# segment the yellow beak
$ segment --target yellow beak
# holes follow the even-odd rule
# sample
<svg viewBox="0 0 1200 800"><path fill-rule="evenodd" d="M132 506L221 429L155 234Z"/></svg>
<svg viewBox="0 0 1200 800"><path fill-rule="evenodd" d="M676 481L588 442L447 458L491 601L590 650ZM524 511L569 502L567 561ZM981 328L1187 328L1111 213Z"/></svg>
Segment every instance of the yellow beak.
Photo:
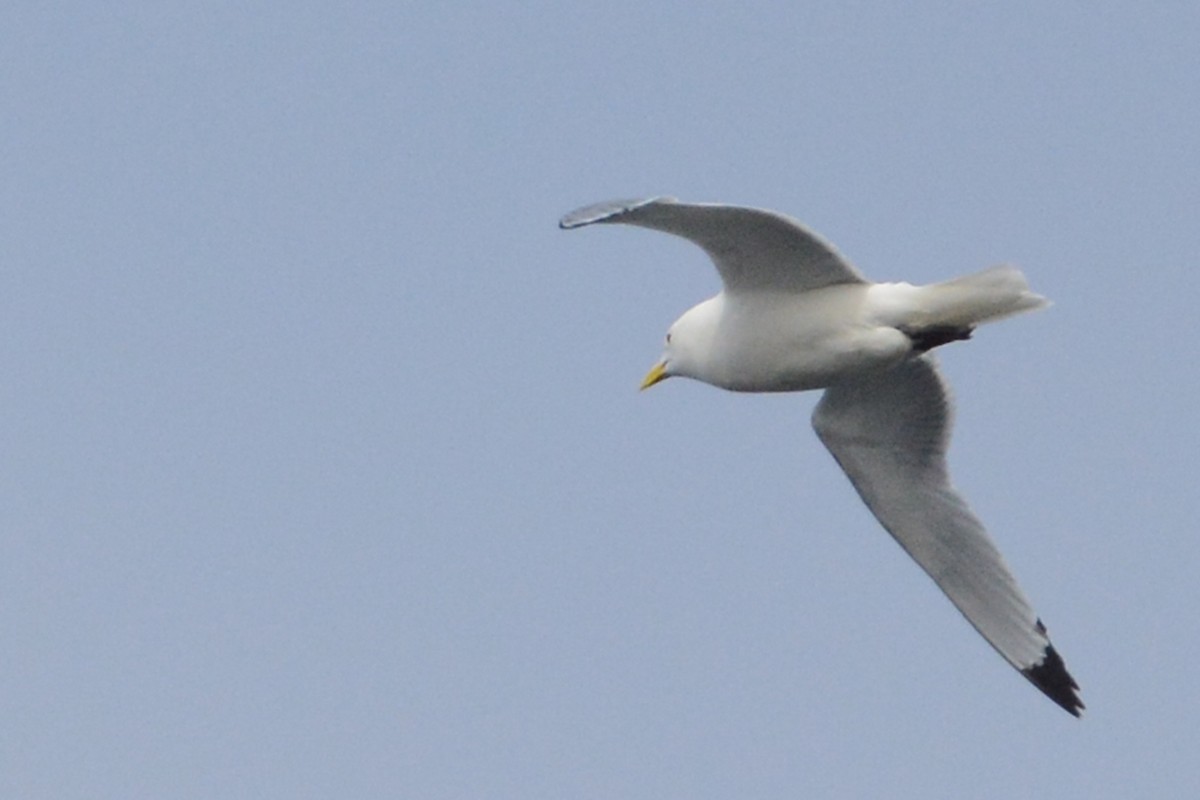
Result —
<svg viewBox="0 0 1200 800"><path fill-rule="evenodd" d="M661 361L652 367L643 380L640 386L640 390L645 390L665 379L669 376L666 371L666 361Z"/></svg>

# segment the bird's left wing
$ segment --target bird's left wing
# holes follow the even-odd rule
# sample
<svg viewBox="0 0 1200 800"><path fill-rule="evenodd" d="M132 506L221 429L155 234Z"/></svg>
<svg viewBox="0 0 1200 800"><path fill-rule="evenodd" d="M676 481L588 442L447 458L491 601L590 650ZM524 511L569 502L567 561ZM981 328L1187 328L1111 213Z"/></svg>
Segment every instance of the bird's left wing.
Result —
<svg viewBox="0 0 1200 800"><path fill-rule="evenodd" d="M813 413L814 428L878 520L931 577L969 621L1004 658L1061 707L1077 717L1084 706L1077 693L1078 688L1004 560L982 524L949 481L945 457L951 425L951 408L947 389L930 355L908 360L894 369L829 388Z"/></svg>
<svg viewBox="0 0 1200 800"><path fill-rule="evenodd" d="M560 220L560 228L569 229L595 223L624 223L678 235L700 245L715 264L727 291L805 291L836 284L865 282L863 276L829 244L797 221L778 213L760 209L714 204L685 204L668 196L638 200L622 200L600 203L573 211Z"/></svg>

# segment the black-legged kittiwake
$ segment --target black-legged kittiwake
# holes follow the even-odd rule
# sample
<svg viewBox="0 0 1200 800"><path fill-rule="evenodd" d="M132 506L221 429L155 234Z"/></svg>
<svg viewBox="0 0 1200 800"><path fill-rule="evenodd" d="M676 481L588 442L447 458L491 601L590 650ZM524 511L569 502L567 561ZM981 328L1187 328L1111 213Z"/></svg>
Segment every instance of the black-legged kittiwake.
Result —
<svg viewBox="0 0 1200 800"><path fill-rule="evenodd" d="M669 328L662 357L642 382L643 390L668 377L685 376L733 391L768 392L826 389L811 418L817 433L881 524L923 568L981 635L1012 665L1058 705L1077 717L1084 707L1075 682L985 528L949 480L945 457L952 422L948 390L930 351L940 345L969 338L977 325L1046 306L1015 267L1001 266L938 284L870 283L831 246L795 220L771 211L715 204L687 204L661 197L595 204L562 217L561 228L575 228L595 223L623 223L671 233L698 243L716 264L724 289L685 313Z"/></svg>

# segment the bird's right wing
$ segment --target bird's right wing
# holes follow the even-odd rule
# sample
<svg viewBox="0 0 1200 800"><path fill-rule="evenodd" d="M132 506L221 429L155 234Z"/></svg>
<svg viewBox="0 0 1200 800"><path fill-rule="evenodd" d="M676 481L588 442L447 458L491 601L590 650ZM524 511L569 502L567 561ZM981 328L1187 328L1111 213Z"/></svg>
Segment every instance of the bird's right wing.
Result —
<svg viewBox="0 0 1200 800"><path fill-rule="evenodd" d="M814 411L812 424L876 518L933 579L968 620L1003 657L1063 709L1078 717L1083 705L1076 692L1078 688L1004 560L981 523L949 481L945 456L952 421L948 391L930 355L908 360L892 370L830 387Z"/></svg>
<svg viewBox="0 0 1200 800"><path fill-rule="evenodd" d="M666 232L686 238L704 249L716 266L726 290L732 292L762 290L799 292L835 284L865 282L863 276L829 244L797 221L772 211L727 205L681 203L668 196L648 199L610 201L572 211L560 220L560 227L567 229L598 223L623 223Z"/></svg>

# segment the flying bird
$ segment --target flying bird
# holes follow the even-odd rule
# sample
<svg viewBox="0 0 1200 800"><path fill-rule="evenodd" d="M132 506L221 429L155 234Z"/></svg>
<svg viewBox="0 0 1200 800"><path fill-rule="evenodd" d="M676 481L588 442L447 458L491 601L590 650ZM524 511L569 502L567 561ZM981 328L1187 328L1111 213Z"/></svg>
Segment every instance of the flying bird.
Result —
<svg viewBox="0 0 1200 800"><path fill-rule="evenodd" d="M931 285L870 282L821 237L793 219L772 211L727 205L682 203L670 197L603 202L573 211L561 219L560 228L571 229L597 223L627 224L674 234L698 244L714 262L724 288L715 296L691 308L669 327L662 356L640 384L643 390L673 376L686 377L737 392L779 392L825 389L811 419L816 432L876 518L998 653L1055 703L1077 718L1084 707L1076 684L986 529L950 481L945 460L953 415L948 389L930 350L969 337L978 325L1046 306L1047 300L1031 291L1021 271L1006 265Z"/></svg>

